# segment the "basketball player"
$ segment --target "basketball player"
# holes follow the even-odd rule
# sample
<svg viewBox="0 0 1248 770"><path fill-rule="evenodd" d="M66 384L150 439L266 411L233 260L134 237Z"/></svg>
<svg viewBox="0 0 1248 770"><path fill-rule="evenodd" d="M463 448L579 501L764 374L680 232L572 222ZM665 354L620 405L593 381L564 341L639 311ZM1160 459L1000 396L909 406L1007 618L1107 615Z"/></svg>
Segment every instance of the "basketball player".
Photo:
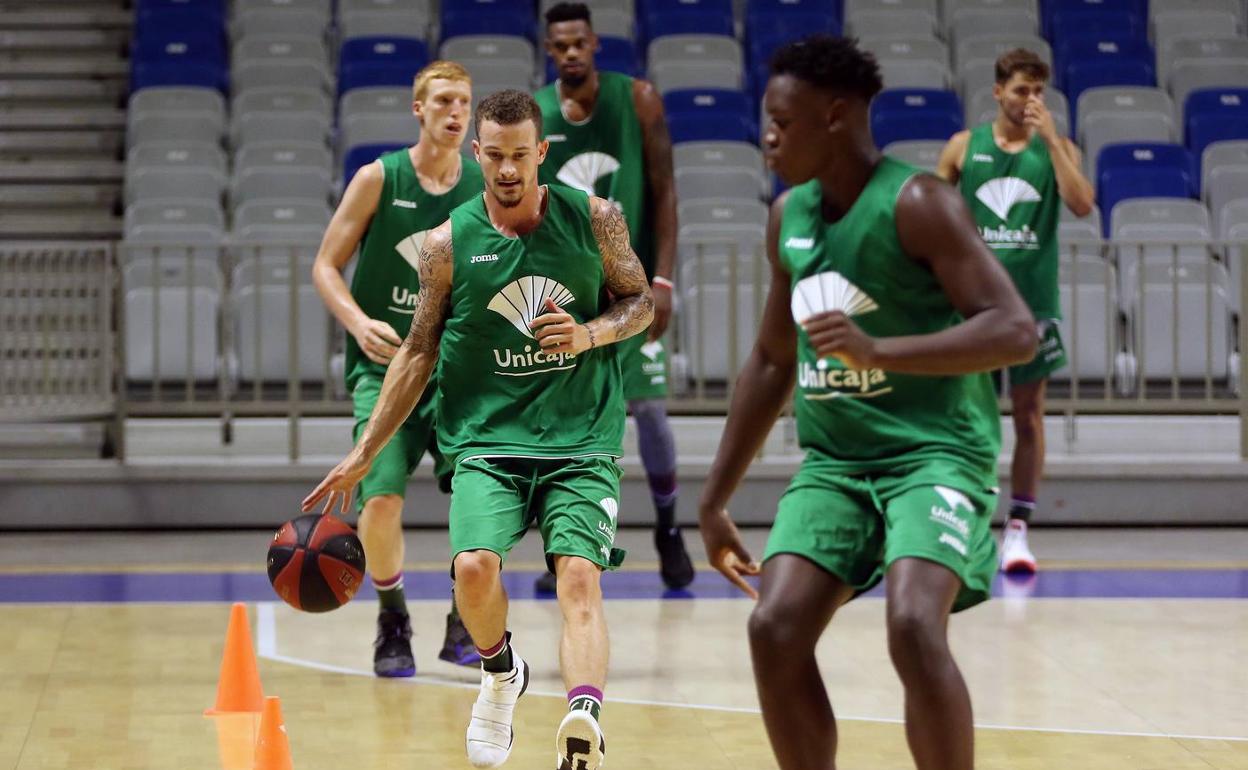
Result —
<svg viewBox="0 0 1248 770"><path fill-rule="evenodd" d="M324 498L327 509L348 504L351 492L419 399L436 363L443 395L437 417L439 447L454 467L450 528L456 598L482 659L482 684L467 732L467 755L473 767L498 767L510 756L514 706L528 683L528 666L515 651L506 628L508 600L499 576L505 557L534 520L541 531L548 565L555 571L563 628L559 661L571 708L558 728L556 749L567 770L598 770L606 747L598 722L607 672L608 644L600 584L600 572L620 565L624 553L613 547L617 513L624 409L616 344L649 328L653 315L651 295L641 263L631 249L626 221L612 203L566 186L538 184L538 168L546 154L541 111L531 95L509 89L488 96L477 106L475 151L485 177L486 193L453 210L450 220L429 233L420 255L420 287L410 334L389 368L372 417L353 451L303 502L307 511Z"/></svg>
<svg viewBox="0 0 1248 770"><path fill-rule="evenodd" d="M949 614L986 600L997 560L990 531L1000 426L989 370L1027 360L1035 350L1034 325L1007 274L983 243L956 191L940 180L877 152L869 132L868 105L882 86L877 63L850 40L819 35L782 47L773 57L765 99L768 121L763 141L768 163L791 188L773 203L766 236L772 279L756 345L738 380L722 440L700 503L700 527L711 564L750 596L757 596L744 577L761 571L746 551L725 506L766 438L797 380L795 416L805 460L781 500L763 559L761 595L749 621L749 638L764 721L781 770L827 770L835 766L836 724L815 657L816 642L841 605L885 579L888 650L904 687L907 740L919 770L972 770L972 704L945 637Z"/></svg>
<svg viewBox="0 0 1248 770"><path fill-rule="evenodd" d="M625 397L636 425L640 453L656 513L654 540L660 559L660 574L668 589L681 589L693 581L695 572L676 521L677 489L675 445L666 410L666 356L661 338L670 322L676 250L677 204L673 173L672 148L661 99L650 82L596 69L594 54L598 44L587 7L579 3L560 3L548 9L546 49L555 62L559 79L534 94L541 107L549 152L539 172L542 183L567 185L607 199L619 206L627 221L632 245L643 263L655 301L655 319L647 333L624 342L620 348ZM546 574L538 581L538 590L553 591L553 576Z"/></svg>
<svg viewBox="0 0 1248 770"><path fill-rule="evenodd" d="M471 81L466 69L453 62L435 61L415 76L412 108L421 128L417 144L385 155L360 169L350 182L322 241L313 270L314 281L326 305L348 332L346 343L346 384L353 397L355 421L354 436L357 440L377 400L386 371L410 325L419 284L416 267L420 245L430 230L445 220L452 208L480 193L484 186L479 165L461 157L460 146L468 131L471 109ZM407 481L427 449L435 460L435 474L449 474L433 444L433 421L438 389L432 386L411 416L384 447L359 488L359 532L380 605L374 655L374 672L381 677L409 677L415 674L410 621L404 597L402 571L404 552L402 510ZM479 660L452 602L440 659L471 666ZM360 258L349 290L342 272L359 247Z"/></svg>
<svg viewBox="0 0 1248 770"><path fill-rule="evenodd" d="M1011 468L1011 498L1001 550L1001 568L1008 572L1035 573L1037 563L1027 543L1027 526L1034 512L1045 459L1043 421L1046 380L1068 361L1059 332L1058 243L1059 206L1063 203L1078 217L1088 216L1094 205L1093 185L1081 174L1081 153L1073 142L1059 134L1043 98L1050 68L1034 52L1016 48L996 61L994 95L999 107L995 120L955 134L941 153L937 173L959 187L986 242L1000 260L1031 309L1039 341L1036 358L1006 370L1016 440Z"/></svg>

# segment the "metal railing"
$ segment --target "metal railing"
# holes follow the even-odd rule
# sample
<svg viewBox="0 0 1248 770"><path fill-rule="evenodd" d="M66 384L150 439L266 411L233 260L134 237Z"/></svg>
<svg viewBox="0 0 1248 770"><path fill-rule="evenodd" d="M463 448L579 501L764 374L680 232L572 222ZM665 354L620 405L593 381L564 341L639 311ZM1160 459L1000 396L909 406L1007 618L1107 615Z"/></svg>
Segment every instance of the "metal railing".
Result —
<svg viewBox="0 0 1248 770"><path fill-rule="evenodd" d="M0 417L11 420L192 416L218 418L228 438L235 416L275 416L288 419L290 458L300 456L299 417L352 414L342 381L343 331L332 321L311 284L311 244L256 246L56 245L0 248ZM1248 306L1248 243L1067 241L1061 252L1062 334L1070 363L1050 380L1048 410L1070 416L1095 413L1240 414L1244 448L1248 451L1248 401L1240 382L1240 356L1248 341L1239 311ZM671 411L688 414L723 414L736 376L750 352L771 280L759 240L709 239L682 242L677 315L669 335Z"/></svg>

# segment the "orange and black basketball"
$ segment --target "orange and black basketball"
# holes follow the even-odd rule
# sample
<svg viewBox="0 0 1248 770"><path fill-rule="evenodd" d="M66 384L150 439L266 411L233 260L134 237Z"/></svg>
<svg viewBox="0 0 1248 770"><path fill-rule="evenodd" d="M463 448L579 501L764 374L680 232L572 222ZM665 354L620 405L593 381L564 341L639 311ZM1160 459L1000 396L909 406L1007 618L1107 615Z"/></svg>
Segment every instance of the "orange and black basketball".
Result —
<svg viewBox="0 0 1248 770"><path fill-rule="evenodd" d="M276 532L268 550L267 569L270 581L279 597L297 609L317 613L333 610L350 601L361 586L365 569L365 558L362 544L353 529L339 518L331 515L306 514L288 521Z"/></svg>

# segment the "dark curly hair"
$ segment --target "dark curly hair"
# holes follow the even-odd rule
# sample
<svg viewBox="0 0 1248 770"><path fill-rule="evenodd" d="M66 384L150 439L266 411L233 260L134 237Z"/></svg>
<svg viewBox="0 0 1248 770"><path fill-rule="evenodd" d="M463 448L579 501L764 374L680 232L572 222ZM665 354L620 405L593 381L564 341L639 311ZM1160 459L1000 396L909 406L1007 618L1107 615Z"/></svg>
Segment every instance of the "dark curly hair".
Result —
<svg viewBox="0 0 1248 770"><path fill-rule="evenodd" d="M544 16L547 26L557 23L571 21L584 21L592 27L591 12L587 5L582 3L560 2L548 9Z"/></svg>
<svg viewBox="0 0 1248 770"><path fill-rule="evenodd" d="M856 39L817 34L782 46L771 56L770 67L772 75L790 75L819 89L858 96L868 102L882 90L883 85L879 67L873 54L858 48Z"/></svg>
<svg viewBox="0 0 1248 770"><path fill-rule="evenodd" d="M534 122L538 137L542 137L543 123L541 110L535 99L526 92L513 89L506 89L488 95L478 104L474 118L478 131L484 121L491 121L503 126L512 126L520 123L529 118Z"/></svg>

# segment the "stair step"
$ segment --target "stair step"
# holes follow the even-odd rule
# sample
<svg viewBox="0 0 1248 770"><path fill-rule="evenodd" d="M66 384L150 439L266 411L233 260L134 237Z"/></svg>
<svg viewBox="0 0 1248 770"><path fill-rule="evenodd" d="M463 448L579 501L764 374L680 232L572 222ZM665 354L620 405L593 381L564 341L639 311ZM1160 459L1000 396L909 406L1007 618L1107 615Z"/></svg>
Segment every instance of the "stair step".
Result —
<svg viewBox="0 0 1248 770"><path fill-rule="evenodd" d="M111 157L120 151L124 138L123 132L117 130L95 131L54 131L28 131L0 132L0 156L31 155L49 154L64 155L91 154Z"/></svg>
<svg viewBox="0 0 1248 770"><path fill-rule="evenodd" d="M130 63L115 56L100 55L66 56L49 57L42 51L40 56L5 57L0 59L0 79L39 79L80 77L94 80L111 79L121 80L129 77Z"/></svg>
<svg viewBox="0 0 1248 770"><path fill-rule="evenodd" d="M96 182L121 183L124 173L124 165L120 162L108 160L59 160L53 161L41 160L24 162L0 161L0 183L41 184L52 182L57 183L85 183Z"/></svg>
<svg viewBox="0 0 1248 770"><path fill-rule="evenodd" d="M128 90L126 79L92 80L73 78L69 79L26 79L0 80L0 109L15 106L44 106L91 103L96 106L109 107L120 105Z"/></svg>
<svg viewBox="0 0 1248 770"><path fill-rule="evenodd" d="M124 51L129 38L128 32L120 29L109 30L99 29L60 29L58 30L0 30L0 53L8 54L20 52L35 51L45 52L51 50L75 53L93 51L119 53Z"/></svg>
<svg viewBox="0 0 1248 770"><path fill-rule="evenodd" d="M73 129L79 130L96 129L125 129L125 111L117 108L0 108L0 131L10 131L52 129L58 130Z"/></svg>
<svg viewBox="0 0 1248 770"><path fill-rule="evenodd" d="M54 209L58 208L99 209L103 212L111 212L120 199L122 187L114 183L94 183L96 184L40 185L0 184L0 210L4 210L6 217L25 209Z"/></svg>
<svg viewBox="0 0 1248 770"><path fill-rule="evenodd" d="M132 12L113 5L105 5L86 7L57 8L55 3L42 5L38 9L6 10L0 14L0 30L30 30L45 31L53 29L79 28L94 29L130 29L132 22Z"/></svg>
<svg viewBox="0 0 1248 770"><path fill-rule="evenodd" d="M77 239L120 239L123 220L110 214L90 212L68 215L63 211L55 210L36 214L28 213L11 214L7 212L0 219L0 239L58 240Z"/></svg>

